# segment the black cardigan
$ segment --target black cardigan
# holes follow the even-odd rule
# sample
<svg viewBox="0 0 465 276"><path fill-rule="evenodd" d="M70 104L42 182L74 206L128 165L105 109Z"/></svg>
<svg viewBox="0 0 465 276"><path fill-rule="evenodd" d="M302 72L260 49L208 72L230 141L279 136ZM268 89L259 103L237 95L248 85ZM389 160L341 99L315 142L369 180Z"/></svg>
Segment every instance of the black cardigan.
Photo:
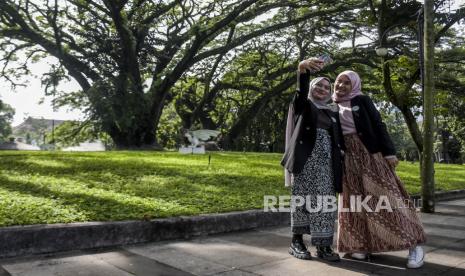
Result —
<svg viewBox="0 0 465 276"><path fill-rule="evenodd" d="M316 132L318 116L318 110L314 104L307 99L309 87L310 74L308 70L306 73L298 74L298 82L299 86L291 103L291 108L290 112L294 112L294 123L295 127L282 159L281 163L290 173L299 173L303 170L304 166L314 147L316 139ZM342 151L344 147L342 140L338 114L327 110L328 114L331 118L332 126L329 130L332 142L332 160L334 180L334 185L336 192L342 192L342 182L343 166Z"/></svg>
<svg viewBox="0 0 465 276"><path fill-rule="evenodd" d="M383 156L396 155L396 151L392 141L387 131L386 126L382 121L380 114L373 103L369 96L360 95L351 99L352 112L357 133L362 142L370 153L374 153L381 152Z"/></svg>

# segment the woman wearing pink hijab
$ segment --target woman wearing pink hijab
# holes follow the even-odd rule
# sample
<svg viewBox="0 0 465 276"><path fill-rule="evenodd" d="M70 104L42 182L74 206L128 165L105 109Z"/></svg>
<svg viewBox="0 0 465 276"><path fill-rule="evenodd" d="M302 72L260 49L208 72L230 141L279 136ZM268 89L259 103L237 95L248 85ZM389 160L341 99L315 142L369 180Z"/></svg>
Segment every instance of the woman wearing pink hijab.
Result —
<svg viewBox="0 0 465 276"><path fill-rule="evenodd" d="M423 265L424 253L422 248L418 244L424 243L426 239L423 227L416 213L415 207L410 204L406 205L401 203L411 202L410 197L395 172L395 167L398 163L394 146L379 113L370 98L361 92L361 79L355 71L344 71L337 76L335 83L335 92L332 100L337 103L340 122L346 148L344 161L345 169L342 182L343 186L342 192L339 197L340 207L338 217L338 251L351 253L352 258L361 259L366 259L369 253L403 250L409 249L407 268L418 268ZM360 204L358 208L353 208L357 198L366 203L367 208Z"/></svg>

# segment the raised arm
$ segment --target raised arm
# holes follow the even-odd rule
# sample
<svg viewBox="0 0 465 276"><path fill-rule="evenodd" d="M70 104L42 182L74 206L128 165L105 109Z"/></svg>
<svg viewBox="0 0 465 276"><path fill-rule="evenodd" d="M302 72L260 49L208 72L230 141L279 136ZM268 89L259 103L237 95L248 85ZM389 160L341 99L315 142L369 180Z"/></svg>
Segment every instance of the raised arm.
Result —
<svg viewBox="0 0 465 276"><path fill-rule="evenodd" d="M296 93L293 100L294 105L294 109L296 113L301 113L307 101L307 97L308 95L310 78L313 73L320 71L324 64L322 60L315 58L311 58L302 61L299 63L297 73L297 86Z"/></svg>

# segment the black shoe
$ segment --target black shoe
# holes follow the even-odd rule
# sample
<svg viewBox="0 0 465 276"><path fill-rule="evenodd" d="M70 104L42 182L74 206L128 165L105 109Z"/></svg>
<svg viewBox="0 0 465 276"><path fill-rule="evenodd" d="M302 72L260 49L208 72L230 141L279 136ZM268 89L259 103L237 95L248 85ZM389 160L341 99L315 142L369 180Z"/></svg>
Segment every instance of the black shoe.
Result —
<svg viewBox="0 0 465 276"><path fill-rule="evenodd" d="M333 252L332 248L329 246L317 246L317 256L322 259L326 261L335 262L340 261L340 258L338 254Z"/></svg>
<svg viewBox="0 0 465 276"><path fill-rule="evenodd" d="M290 246L289 250L289 254L295 257L300 259L309 260L312 258L310 253L307 249L302 239L293 239Z"/></svg>

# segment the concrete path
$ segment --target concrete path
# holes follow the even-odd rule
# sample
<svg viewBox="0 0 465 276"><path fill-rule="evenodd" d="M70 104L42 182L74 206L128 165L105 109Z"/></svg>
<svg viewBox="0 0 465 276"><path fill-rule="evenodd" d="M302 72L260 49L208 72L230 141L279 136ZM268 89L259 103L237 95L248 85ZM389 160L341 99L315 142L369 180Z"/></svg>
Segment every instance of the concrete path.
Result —
<svg viewBox="0 0 465 276"><path fill-rule="evenodd" d="M111 276L136 275L140 276L169 275L297 275L410 275L465 275L465 199L438 202L436 214L421 214L428 238L425 248L427 252L425 265L422 269L413 270L405 268L407 251L393 252L374 255L372 262L364 262L343 258L341 262L329 264L315 258L310 261L298 260L287 253L290 240L289 227L264 228L250 231L204 237L185 241L170 241L115 248L103 251L80 251L13 259L0 260L0 276L20 276L82 275ZM315 253L315 248L310 248L311 252Z"/></svg>

